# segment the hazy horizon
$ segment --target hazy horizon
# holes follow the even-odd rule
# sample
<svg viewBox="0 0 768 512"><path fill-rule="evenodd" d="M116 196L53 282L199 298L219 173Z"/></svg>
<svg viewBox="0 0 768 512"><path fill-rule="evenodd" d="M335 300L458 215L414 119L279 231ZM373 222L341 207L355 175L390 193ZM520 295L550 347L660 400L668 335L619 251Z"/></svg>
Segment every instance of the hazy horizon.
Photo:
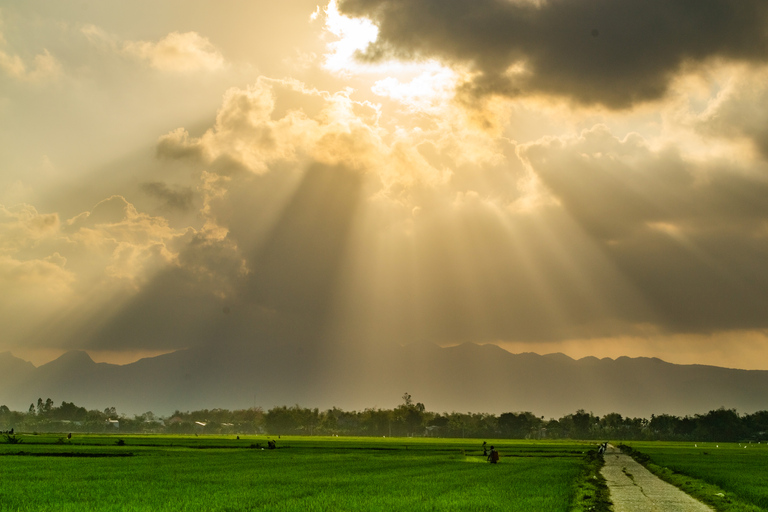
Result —
<svg viewBox="0 0 768 512"><path fill-rule="evenodd" d="M315 355L318 367L351 345L371 354L383 343L495 344L513 353L562 353L572 357L655 357L671 363L768 370L768 6L763 0L708 0L697 5L681 0L414 0L248 1L60 1L33 0L0 6L0 266L0 348L39 366L70 350L86 350L94 360L121 364L185 348L295 344Z"/></svg>
<svg viewBox="0 0 768 512"><path fill-rule="evenodd" d="M142 359L160 356L186 350L188 348L180 348L172 350L135 352L99 351L78 349L39 351L30 352L34 357L24 357L25 352L23 349L15 351L11 350L5 351L15 357L31 363L37 368L51 362L72 351L84 351L94 363L104 363L122 366L136 362ZM651 355L631 355L619 352L620 348L613 349L614 354L608 354L596 355L592 354L574 355L563 350L550 352L526 350L516 351L510 349L502 343L488 343L480 345L488 345L497 346L514 355L534 354L544 356L563 355L576 361L590 358L615 360L624 357L632 359L641 358L649 358L658 359L664 362L679 365L695 365L712 366L729 369L762 370L762 368L737 368L715 363L676 361L666 359ZM457 345L443 345L442 347L451 347ZM434 344L434 346L440 347L440 345ZM579 351L575 346L574 350Z"/></svg>
<svg viewBox="0 0 768 512"><path fill-rule="evenodd" d="M52 362L38 367L0 352L0 404L22 411L37 397L50 397L55 404L65 400L93 410L112 405L123 413L139 414L147 410L163 413L174 410L270 408L293 404L325 410L337 407L347 410L394 407L400 403L404 389L433 411L470 411L492 413L529 411L557 417L582 409L598 414L618 413L630 417L664 414L693 415L723 408L746 414L765 410L764 389L768 382L768 371L752 371L700 365L677 365L650 358L584 358L575 360L561 354L539 355L533 353L511 354L492 344L482 346L470 343L445 348L432 344L418 343L407 346L381 345L373 350L350 346L333 354L280 344L269 347L229 346L224 349L203 346L123 365L96 363L83 351L73 351Z"/></svg>

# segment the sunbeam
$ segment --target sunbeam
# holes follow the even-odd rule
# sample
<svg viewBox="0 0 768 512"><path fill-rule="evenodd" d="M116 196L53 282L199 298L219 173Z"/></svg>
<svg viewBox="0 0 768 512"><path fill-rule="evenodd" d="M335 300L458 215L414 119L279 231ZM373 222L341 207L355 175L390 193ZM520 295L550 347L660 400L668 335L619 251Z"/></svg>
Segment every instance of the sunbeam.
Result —
<svg viewBox="0 0 768 512"><path fill-rule="evenodd" d="M648 356L683 364L715 364L768 371L768 57L768 5L762 0L712 0L706 10L687 0L639 1L352 0L265 2L200 0L184 8L107 0L89 8L64 0L54 9L39 9L39 2L9 2L0 13L0 127L0 155L0 348L40 363L72 350L87 351L102 363L140 364L144 395L162 380L160 367L171 360L175 388L212 402L219 382L264 401L328 403L338 396L360 405L366 394L383 404L396 382L442 401L437 381L467 405L487 386L501 389L523 377L481 373L489 358L506 358L500 347L519 352L560 352L576 357ZM482 375L472 382L450 379L461 360ZM441 363L418 371L409 365L430 359ZM66 360L87 364L82 352Z"/></svg>

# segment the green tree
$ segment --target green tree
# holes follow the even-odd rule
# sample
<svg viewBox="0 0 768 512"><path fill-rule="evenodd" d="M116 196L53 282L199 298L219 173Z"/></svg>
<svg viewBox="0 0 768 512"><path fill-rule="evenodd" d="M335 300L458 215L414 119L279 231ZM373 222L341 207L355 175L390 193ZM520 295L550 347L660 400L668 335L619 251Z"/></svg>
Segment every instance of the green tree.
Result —
<svg viewBox="0 0 768 512"><path fill-rule="evenodd" d="M734 442L738 441L744 437L745 433L742 421L735 409L729 409L721 408L711 411L704 416L696 415L697 421L697 426L695 434L699 439L711 441Z"/></svg>
<svg viewBox="0 0 768 512"><path fill-rule="evenodd" d="M87 416L87 410L83 407L79 407L74 404L63 401L60 407L51 409L51 415L54 419L72 421L85 421Z"/></svg>
<svg viewBox="0 0 768 512"><path fill-rule="evenodd" d="M318 409L311 409L301 408L298 404L290 408L283 406L270 409L265 416L265 424L268 432L273 435L290 434L297 434L312 435L319 422L319 413Z"/></svg>
<svg viewBox="0 0 768 512"><path fill-rule="evenodd" d="M676 438L676 428L680 421L679 417L666 414L661 415L652 415L648 425L650 436L656 439L668 440Z"/></svg>
<svg viewBox="0 0 768 512"><path fill-rule="evenodd" d="M365 409L360 415L360 421L361 433L365 435L382 436L392 436L391 428L393 417L392 411L379 409Z"/></svg>
<svg viewBox="0 0 768 512"><path fill-rule="evenodd" d="M468 414L453 412L448 415L448 431L450 436L455 437L462 437L472 436L466 431L470 423Z"/></svg>
<svg viewBox="0 0 768 512"><path fill-rule="evenodd" d="M565 430L564 434L571 438L587 439L592 437L592 425L597 422L595 417L590 413L585 412L583 409L579 409L576 413L565 416L559 421Z"/></svg>
<svg viewBox="0 0 768 512"><path fill-rule="evenodd" d="M423 434L425 411L425 405L421 402L414 404L411 395L406 392L403 396L403 403L394 410L393 414L394 424L399 434L405 433L406 435Z"/></svg>
<svg viewBox="0 0 768 512"><path fill-rule="evenodd" d="M513 413L509 412L500 414L498 420L498 427L502 435L506 437L521 439L528 437L536 437L543 421L530 412Z"/></svg>
<svg viewBox="0 0 768 512"><path fill-rule="evenodd" d="M749 437L757 441L768 439L768 411L762 410L764 411L758 411L750 415L746 415L743 419L744 426L748 433Z"/></svg>
<svg viewBox="0 0 768 512"><path fill-rule="evenodd" d="M599 420L599 424L603 437L611 437L621 439L623 439L623 418L621 414L615 413L608 413Z"/></svg>

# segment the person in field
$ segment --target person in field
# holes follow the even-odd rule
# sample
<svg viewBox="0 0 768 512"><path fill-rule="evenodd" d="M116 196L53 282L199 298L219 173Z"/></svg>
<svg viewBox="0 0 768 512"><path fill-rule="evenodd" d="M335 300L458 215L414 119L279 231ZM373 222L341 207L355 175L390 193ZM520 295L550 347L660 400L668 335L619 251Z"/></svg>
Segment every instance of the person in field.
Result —
<svg viewBox="0 0 768 512"><path fill-rule="evenodd" d="M500 455L499 457L499 452L496 450L494 446L490 446L490 452L487 458L487 459L490 463L495 464L499 461Z"/></svg>

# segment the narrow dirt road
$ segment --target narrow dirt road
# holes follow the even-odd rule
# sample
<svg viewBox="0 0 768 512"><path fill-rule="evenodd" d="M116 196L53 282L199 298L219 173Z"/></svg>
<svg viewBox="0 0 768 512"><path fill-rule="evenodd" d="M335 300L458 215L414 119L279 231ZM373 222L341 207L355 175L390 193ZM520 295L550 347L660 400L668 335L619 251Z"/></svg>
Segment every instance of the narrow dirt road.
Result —
<svg viewBox="0 0 768 512"><path fill-rule="evenodd" d="M606 480L614 507L614 512L714 512L711 508L696 500L679 489L661 480L635 461L610 444L604 456L605 464L601 473Z"/></svg>

